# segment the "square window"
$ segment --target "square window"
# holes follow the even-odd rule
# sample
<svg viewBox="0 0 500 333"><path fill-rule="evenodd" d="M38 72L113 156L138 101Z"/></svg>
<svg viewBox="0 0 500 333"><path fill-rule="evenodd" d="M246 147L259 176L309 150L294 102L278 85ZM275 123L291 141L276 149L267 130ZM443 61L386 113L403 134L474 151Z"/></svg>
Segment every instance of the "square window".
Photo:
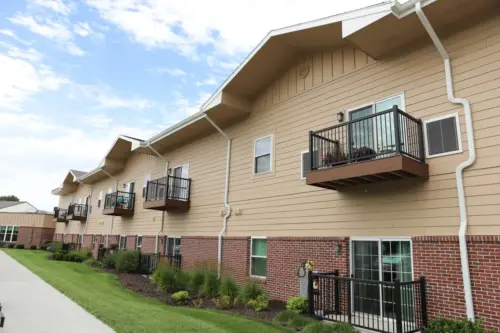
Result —
<svg viewBox="0 0 500 333"><path fill-rule="evenodd" d="M137 236L137 240L136 249L139 250L142 248L142 236Z"/></svg>
<svg viewBox="0 0 500 333"><path fill-rule="evenodd" d="M428 157L438 156L460 152L461 152L461 143L458 114L453 115L438 119L425 122L425 132L427 153Z"/></svg>
<svg viewBox="0 0 500 333"><path fill-rule="evenodd" d="M272 171L272 136L268 136L256 140L254 150L254 173L258 174Z"/></svg>
<svg viewBox="0 0 500 333"><path fill-rule="evenodd" d="M127 240L127 236L120 236L119 243L119 249L122 250L126 249Z"/></svg>
<svg viewBox="0 0 500 333"><path fill-rule="evenodd" d="M265 278L267 271L267 239L263 238L252 238L251 243L250 274L252 276Z"/></svg>

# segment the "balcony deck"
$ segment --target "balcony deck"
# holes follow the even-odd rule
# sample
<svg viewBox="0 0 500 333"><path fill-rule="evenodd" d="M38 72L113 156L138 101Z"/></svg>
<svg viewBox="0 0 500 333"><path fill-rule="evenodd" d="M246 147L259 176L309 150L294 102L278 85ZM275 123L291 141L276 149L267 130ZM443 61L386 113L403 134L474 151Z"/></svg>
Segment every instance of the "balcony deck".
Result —
<svg viewBox="0 0 500 333"><path fill-rule="evenodd" d="M416 179L427 180L429 176L429 169L425 161L422 127L422 122L396 108L381 112L315 132L310 132L310 145L311 171L306 174L306 184L318 187L335 190L361 185L404 179Z"/></svg>
<svg viewBox="0 0 500 333"><path fill-rule="evenodd" d="M102 213L103 215L116 216L133 216L134 212L135 202L135 194L127 192L119 191L114 192L106 194L105 201Z"/></svg>
<svg viewBox="0 0 500 333"><path fill-rule="evenodd" d="M65 209L54 208L54 212L53 221L56 222L68 223L69 221L69 219L67 217L67 210Z"/></svg>
<svg viewBox="0 0 500 333"><path fill-rule="evenodd" d="M74 220L82 222L86 222L87 218L88 206L84 204L71 204L68 208L67 215L67 219L70 220Z"/></svg>
<svg viewBox="0 0 500 333"><path fill-rule="evenodd" d="M148 182L145 195L145 200L142 208L147 209L179 213L188 211L190 207L190 191L191 179L169 176Z"/></svg>

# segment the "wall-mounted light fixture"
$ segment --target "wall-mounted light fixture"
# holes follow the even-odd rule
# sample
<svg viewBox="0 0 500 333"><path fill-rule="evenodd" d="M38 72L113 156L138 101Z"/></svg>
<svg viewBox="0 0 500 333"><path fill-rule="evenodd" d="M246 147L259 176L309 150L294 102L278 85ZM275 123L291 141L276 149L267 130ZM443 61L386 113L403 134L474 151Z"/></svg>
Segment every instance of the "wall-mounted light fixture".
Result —
<svg viewBox="0 0 500 333"><path fill-rule="evenodd" d="M337 118L338 122L343 122L344 118L344 114L343 112L339 112L338 114L337 112Z"/></svg>

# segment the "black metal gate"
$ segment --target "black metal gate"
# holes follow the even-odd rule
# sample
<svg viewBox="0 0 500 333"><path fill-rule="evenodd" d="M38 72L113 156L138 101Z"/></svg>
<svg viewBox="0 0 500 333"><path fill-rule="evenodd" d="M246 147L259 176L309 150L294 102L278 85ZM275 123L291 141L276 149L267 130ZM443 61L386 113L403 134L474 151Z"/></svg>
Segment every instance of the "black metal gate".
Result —
<svg viewBox="0 0 500 333"><path fill-rule="evenodd" d="M375 280L365 280L339 276L339 271L328 273L315 273L309 272L308 295L309 314L324 320L349 323L354 326L380 332L395 333L411 333L420 331L424 332L428 322L426 298L426 282L424 276L416 281L402 282L398 280L387 282Z"/></svg>

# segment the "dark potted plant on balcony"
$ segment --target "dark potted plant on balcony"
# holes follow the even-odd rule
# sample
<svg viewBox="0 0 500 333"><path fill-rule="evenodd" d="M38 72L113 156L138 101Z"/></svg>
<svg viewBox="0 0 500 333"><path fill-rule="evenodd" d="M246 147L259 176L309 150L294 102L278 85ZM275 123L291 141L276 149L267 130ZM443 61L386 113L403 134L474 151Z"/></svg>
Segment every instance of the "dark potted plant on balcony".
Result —
<svg viewBox="0 0 500 333"><path fill-rule="evenodd" d="M346 154L343 151L337 144L333 149L324 152L322 162L323 166L337 166L341 165L346 164L348 159Z"/></svg>
<svg viewBox="0 0 500 333"><path fill-rule="evenodd" d="M364 146L363 147L357 148L352 149L352 160L357 161L357 162L369 160L375 157L376 155L376 151L371 148Z"/></svg>

